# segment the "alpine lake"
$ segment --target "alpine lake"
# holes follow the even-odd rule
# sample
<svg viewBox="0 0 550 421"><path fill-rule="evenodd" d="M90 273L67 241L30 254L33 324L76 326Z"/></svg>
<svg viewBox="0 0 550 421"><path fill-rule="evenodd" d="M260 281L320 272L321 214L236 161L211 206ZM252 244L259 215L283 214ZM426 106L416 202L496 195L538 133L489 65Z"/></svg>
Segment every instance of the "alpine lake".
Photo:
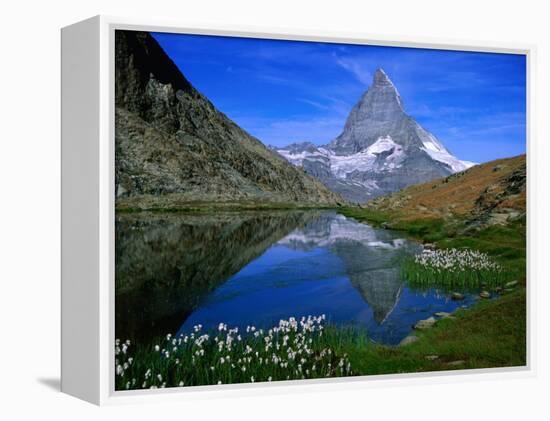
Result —
<svg viewBox="0 0 550 421"><path fill-rule="evenodd" d="M463 300L453 301L449 293L435 288L418 289L409 286L403 276L400 265L404 258L420 253L424 246L404 238L403 234L373 227L346 217L334 211L309 210L305 211L233 211L210 213L118 213L116 219L116 294L115 303L116 337L141 342L170 333L176 335L190 333L198 323L207 331L222 323L243 329L249 326L268 328L283 319L323 315L331 324L364 330L372 342L395 346L412 331L415 323L439 312L452 312L459 306L468 307L476 300L474 295L465 293Z"/></svg>

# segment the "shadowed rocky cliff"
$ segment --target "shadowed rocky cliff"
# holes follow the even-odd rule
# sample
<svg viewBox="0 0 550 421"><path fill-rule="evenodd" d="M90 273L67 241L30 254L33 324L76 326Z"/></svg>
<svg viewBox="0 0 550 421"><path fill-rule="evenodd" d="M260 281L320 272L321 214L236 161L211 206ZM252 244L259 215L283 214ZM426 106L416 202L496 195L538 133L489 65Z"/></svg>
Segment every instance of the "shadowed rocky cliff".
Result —
<svg viewBox="0 0 550 421"><path fill-rule="evenodd" d="M149 33L133 31L116 31L116 66L115 71L116 95L115 143L116 153L115 171L117 206L137 208L180 207L189 202L223 202L234 201L326 205L332 206L343 200L318 181L293 166L247 133L214 107L212 103L194 88ZM155 198L163 198L156 204Z"/></svg>

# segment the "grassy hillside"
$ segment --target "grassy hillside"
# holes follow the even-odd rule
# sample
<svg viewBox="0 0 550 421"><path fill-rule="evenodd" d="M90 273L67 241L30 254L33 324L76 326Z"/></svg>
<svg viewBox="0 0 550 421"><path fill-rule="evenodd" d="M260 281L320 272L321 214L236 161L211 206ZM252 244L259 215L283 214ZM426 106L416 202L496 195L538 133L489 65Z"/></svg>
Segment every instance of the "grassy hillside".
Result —
<svg viewBox="0 0 550 421"><path fill-rule="evenodd" d="M399 192L374 200L364 207L346 208L342 213L373 225L402 231L409 236L425 243L432 243L438 248L467 248L487 253L506 269L507 273L518 281L518 287L507 289L499 299L479 302L473 309L457 312L454 318L440 321L433 329L417 334L421 339L407 346L396 348L376 346L350 352L350 359L357 372L367 374L491 367L516 366L525 365L526 359L526 157L522 156L493 161L454 175L428 183L412 186Z"/></svg>
<svg viewBox="0 0 550 421"><path fill-rule="evenodd" d="M362 207L346 208L343 213L354 218L387 228L406 232L408 235L425 243L436 243L439 248L466 247L485 252L494 257L521 278L525 278L526 221L526 161L525 154L517 157L494 161L473 167L469 170L427 183L411 186L399 192L379 198Z"/></svg>

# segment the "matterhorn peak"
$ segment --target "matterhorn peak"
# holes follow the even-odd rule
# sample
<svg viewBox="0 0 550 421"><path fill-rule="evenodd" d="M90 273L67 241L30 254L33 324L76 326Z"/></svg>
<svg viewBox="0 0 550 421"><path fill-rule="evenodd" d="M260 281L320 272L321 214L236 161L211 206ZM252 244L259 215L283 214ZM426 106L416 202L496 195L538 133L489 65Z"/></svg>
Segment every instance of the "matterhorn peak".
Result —
<svg viewBox="0 0 550 421"><path fill-rule="evenodd" d="M370 91L384 92L385 94L390 96L397 104L402 110L402 106L401 99L399 93L397 89L387 74L382 68L378 68L374 74L372 84L369 90ZM365 95L369 92L367 91Z"/></svg>
<svg viewBox="0 0 550 421"><path fill-rule="evenodd" d="M357 153L373 144L381 137L394 134L406 125L409 118L406 114L398 91L383 69L379 68L374 74L372 84L355 105L347 118L342 134L331 143L332 149L339 154ZM401 143L407 143L408 136L394 136L398 139L402 138Z"/></svg>
<svg viewBox="0 0 550 421"><path fill-rule="evenodd" d="M384 86L385 85L389 85L395 88L388 76L382 68L378 68L375 73L373 79L373 85L380 85Z"/></svg>
<svg viewBox="0 0 550 421"><path fill-rule="evenodd" d="M436 137L418 124L413 118L406 113L398 91L389 77L381 67L374 72L372 83L352 109L347 119L341 134L327 145L320 147L300 144L278 149L278 152L290 162L303 168L311 175L320 179L327 187L341 194L350 201L362 203L381 195L402 189L408 185L421 183L461 171L473 165L473 163L462 161L452 155Z"/></svg>

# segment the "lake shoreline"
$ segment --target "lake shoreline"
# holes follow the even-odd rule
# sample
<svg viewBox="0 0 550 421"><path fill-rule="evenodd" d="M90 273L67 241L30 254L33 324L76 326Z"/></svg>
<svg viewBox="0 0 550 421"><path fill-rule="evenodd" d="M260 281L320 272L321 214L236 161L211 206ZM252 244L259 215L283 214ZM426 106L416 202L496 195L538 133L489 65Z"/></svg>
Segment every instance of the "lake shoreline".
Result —
<svg viewBox="0 0 550 421"><path fill-rule="evenodd" d="M188 212L212 212L222 210L232 211L255 210L336 210L342 208L347 203L331 203L283 201L279 201L237 200L189 200L177 195L160 196L144 195L131 197L119 197L115 199L115 211L122 213L149 212L183 213Z"/></svg>
<svg viewBox="0 0 550 421"><path fill-rule="evenodd" d="M408 372L473 368L486 368L520 366L526 366L526 295L525 256L524 221L514 221L503 227L488 226L475 231L460 231L466 221L458 219L447 220L424 218L408 218L397 212L384 212L376 209L356 207L348 207L340 210L342 214L373 226L400 231L410 238L437 248L467 247L486 251L517 278L516 285L497 298L489 300L481 299L470 308L458 310L449 317L439 320L429 329L412 333L417 337L406 346L390 347L382 345L364 357L377 361L364 370L365 374L385 374L404 371Z"/></svg>

